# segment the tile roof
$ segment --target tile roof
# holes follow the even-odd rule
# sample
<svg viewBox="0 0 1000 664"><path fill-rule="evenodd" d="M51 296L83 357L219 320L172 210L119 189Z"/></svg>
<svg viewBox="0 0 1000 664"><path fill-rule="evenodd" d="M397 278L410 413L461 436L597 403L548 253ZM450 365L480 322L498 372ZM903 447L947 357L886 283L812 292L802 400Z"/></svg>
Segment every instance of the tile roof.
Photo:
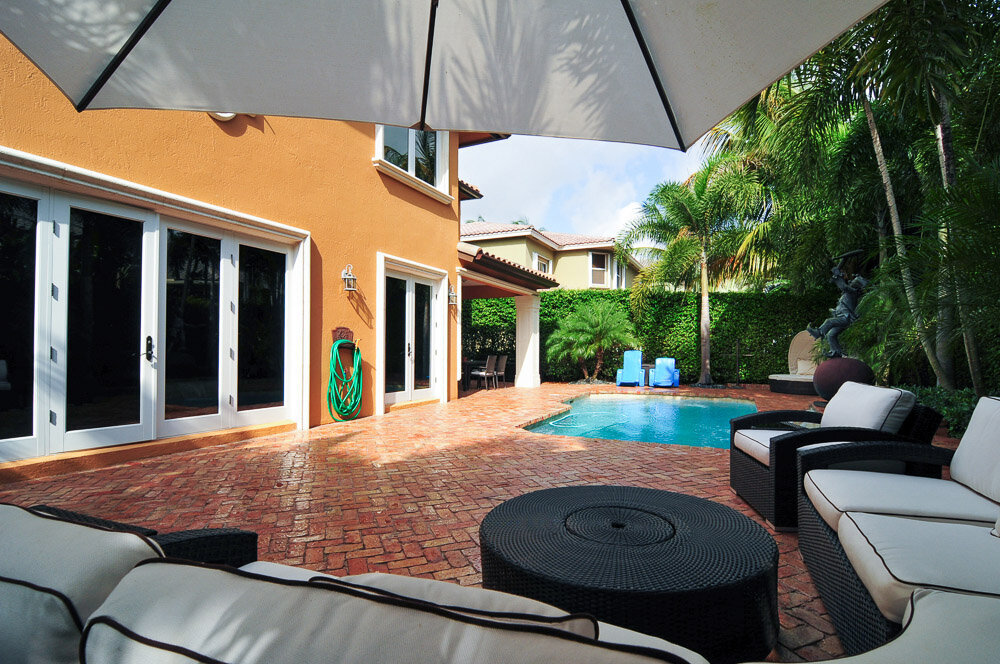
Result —
<svg viewBox="0 0 1000 664"><path fill-rule="evenodd" d="M614 236L597 236L556 232L538 229L531 225L515 224L504 224L488 222L471 222L460 225L460 234L462 238L481 235L508 233L519 235L529 233L533 231L541 235L560 247L576 245L614 243Z"/></svg>
<svg viewBox="0 0 1000 664"><path fill-rule="evenodd" d="M477 221L460 224L460 235L463 237L467 236L519 231L520 232L529 232L533 227L527 225L513 224L503 224Z"/></svg>
<svg viewBox="0 0 1000 664"><path fill-rule="evenodd" d="M546 231L538 231L547 237L555 243L562 246L585 244L613 243L615 240L615 236L595 236L579 234L562 233Z"/></svg>

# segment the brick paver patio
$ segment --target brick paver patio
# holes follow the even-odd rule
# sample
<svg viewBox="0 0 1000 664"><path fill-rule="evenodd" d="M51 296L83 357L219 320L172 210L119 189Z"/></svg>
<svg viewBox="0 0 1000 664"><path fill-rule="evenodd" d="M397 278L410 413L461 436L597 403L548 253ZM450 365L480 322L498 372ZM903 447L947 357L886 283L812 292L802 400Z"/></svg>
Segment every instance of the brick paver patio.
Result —
<svg viewBox="0 0 1000 664"><path fill-rule="evenodd" d="M355 421L137 461L97 470L0 485L0 501L26 505L45 503L167 531L203 527L239 527L259 532L259 558L341 575L377 571L432 577L471 586L481 584L478 525L488 511L502 501L535 489L580 484L622 484L683 492L727 504L761 522L760 518L728 489L728 450L540 435L517 428L563 410L565 399L592 391L615 392L616 388L544 383L540 388L481 391L451 403L427 405ZM779 571L780 647L770 658L776 661L824 660L842 655L841 647L798 552L795 534L774 533L781 555ZM684 387L668 391L674 394L755 399L759 410L806 407L816 398L773 394L759 385L744 389L702 390Z"/></svg>

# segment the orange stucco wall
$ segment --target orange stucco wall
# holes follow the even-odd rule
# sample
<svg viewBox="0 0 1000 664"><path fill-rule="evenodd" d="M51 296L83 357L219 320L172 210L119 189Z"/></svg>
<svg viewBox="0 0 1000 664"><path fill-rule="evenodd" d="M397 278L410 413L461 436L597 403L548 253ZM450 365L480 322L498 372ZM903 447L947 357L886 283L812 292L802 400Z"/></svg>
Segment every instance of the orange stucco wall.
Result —
<svg viewBox="0 0 1000 664"><path fill-rule="evenodd" d="M375 401L373 363L375 358L376 252L380 251L449 271L449 283L456 283L456 243L458 239L457 135L450 142L450 192L456 202L444 204L377 172L373 165L375 126L370 124L244 115L223 124L202 113L150 111L89 111L79 115L51 82L6 41L0 37L0 144L165 191L308 230L312 234L309 425L330 421L325 402L332 329L343 326L353 329L363 355L365 388L362 415L372 414ZM358 293L349 300L339 275L348 262L358 278ZM454 352L447 352L449 399L457 396ZM453 349L457 323L453 307L449 307L448 348Z"/></svg>

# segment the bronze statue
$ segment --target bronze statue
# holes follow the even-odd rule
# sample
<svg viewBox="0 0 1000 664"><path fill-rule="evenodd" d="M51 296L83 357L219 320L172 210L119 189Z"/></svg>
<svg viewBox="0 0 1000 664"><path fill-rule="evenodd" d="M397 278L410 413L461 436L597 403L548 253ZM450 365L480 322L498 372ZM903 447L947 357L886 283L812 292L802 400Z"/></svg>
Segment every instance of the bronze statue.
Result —
<svg viewBox="0 0 1000 664"><path fill-rule="evenodd" d="M849 257L860 254L862 250L855 250L838 257L839 261L832 269L832 280L842 292L841 296L835 308L831 310L831 316L823 322L819 328L810 326L806 328L810 335L817 339L825 337L831 349L825 354L829 357L844 357L843 350L839 343L839 335L858 318L856 311L857 306L864 288L868 285L869 281L862 276L858 275L848 282L843 268L845 260Z"/></svg>

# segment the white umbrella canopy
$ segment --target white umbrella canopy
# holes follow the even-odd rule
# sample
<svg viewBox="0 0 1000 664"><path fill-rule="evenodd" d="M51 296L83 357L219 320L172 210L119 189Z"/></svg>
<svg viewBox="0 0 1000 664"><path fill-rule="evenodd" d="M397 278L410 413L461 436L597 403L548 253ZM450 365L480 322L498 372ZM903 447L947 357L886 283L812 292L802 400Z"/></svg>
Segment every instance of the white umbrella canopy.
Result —
<svg viewBox="0 0 1000 664"><path fill-rule="evenodd" d="M412 127L595 139L685 149L735 109L886 1L880 0L238 0L5 0L0 9L0 31L42 70L79 109L144 108L235 112L361 121Z"/></svg>

